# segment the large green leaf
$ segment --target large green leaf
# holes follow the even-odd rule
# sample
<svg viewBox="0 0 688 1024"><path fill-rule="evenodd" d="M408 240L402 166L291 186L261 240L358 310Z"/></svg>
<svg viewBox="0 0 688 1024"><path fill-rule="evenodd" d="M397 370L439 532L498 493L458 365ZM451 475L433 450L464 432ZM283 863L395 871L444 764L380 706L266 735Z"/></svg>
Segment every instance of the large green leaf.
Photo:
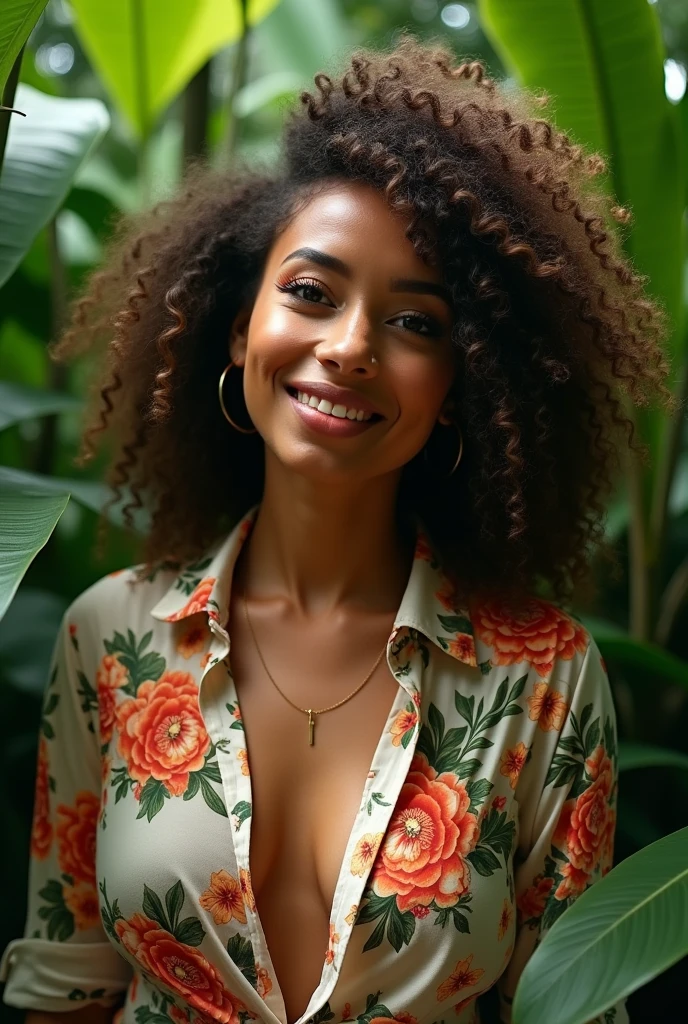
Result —
<svg viewBox="0 0 688 1024"><path fill-rule="evenodd" d="M104 3L100 0L71 0L77 15L76 28L85 50L117 106L124 113L139 136L148 136L157 116L204 63L220 49L237 40L241 31L240 0L124 0L118 3ZM279 0L250 0L248 7L249 23L254 24L275 7Z"/></svg>
<svg viewBox="0 0 688 1024"><path fill-rule="evenodd" d="M33 559L49 539L69 500L69 492L46 489L32 482L9 485L0 475L0 573L0 619L4 615L21 581Z"/></svg>
<svg viewBox="0 0 688 1024"><path fill-rule="evenodd" d="M0 430L19 422L41 416L66 411L73 411L81 407L81 402L72 396L61 393L55 393L34 389L17 384L0 381Z"/></svg>
<svg viewBox="0 0 688 1024"><path fill-rule="evenodd" d="M664 52L656 9L645 0L479 0L482 25L503 60L526 86L544 90L552 96L550 117L573 138L610 158L610 181L619 200L633 211L634 222L624 244L637 270L650 276L649 289L661 300L673 324L671 355L680 356L684 334L681 274L685 250L683 221L686 169L679 110L666 99L664 84ZM665 425L663 417L641 410L638 415L642 436L651 444L655 466Z"/></svg>
<svg viewBox="0 0 688 1024"><path fill-rule="evenodd" d="M671 680L688 689L688 664L679 658L655 644L633 638L613 624L608 623L602 620L583 616L583 622L596 640L604 657L607 657L636 668L641 668L652 676Z"/></svg>
<svg viewBox="0 0 688 1024"><path fill-rule="evenodd" d="M0 285L4 284L19 264L37 234L56 213L68 192L76 172L84 159L110 126L106 107L96 99L70 99L48 96L20 82L15 102L27 117L12 116L0 182Z"/></svg>
<svg viewBox="0 0 688 1024"><path fill-rule="evenodd" d="M516 991L513 1007L513 1024L584 1024L653 978L688 953L688 827L661 839L625 860L580 896L552 927L527 963Z"/></svg>
<svg viewBox="0 0 688 1024"><path fill-rule="evenodd" d="M0 96L1 96L15 60L46 5L48 0L2 0L0 23Z"/></svg>
<svg viewBox="0 0 688 1024"><path fill-rule="evenodd" d="M675 750L651 745L622 742L619 746L619 770L627 770L654 767L674 767L688 770L688 755Z"/></svg>

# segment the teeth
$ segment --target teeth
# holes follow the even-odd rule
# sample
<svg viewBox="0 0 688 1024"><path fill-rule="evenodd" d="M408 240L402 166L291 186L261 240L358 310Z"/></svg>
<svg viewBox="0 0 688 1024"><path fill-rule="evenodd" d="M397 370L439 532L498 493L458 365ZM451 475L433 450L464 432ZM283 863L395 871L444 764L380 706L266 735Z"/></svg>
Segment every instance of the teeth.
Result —
<svg viewBox="0 0 688 1024"><path fill-rule="evenodd" d="M334 405L326 399L319 399L304 392L298 391L297 394L299 402L306 404L324 414L334 416L338 418L361 421L369 420L372 414L361 410L349 409L345 406L341 404Z"/></svg>

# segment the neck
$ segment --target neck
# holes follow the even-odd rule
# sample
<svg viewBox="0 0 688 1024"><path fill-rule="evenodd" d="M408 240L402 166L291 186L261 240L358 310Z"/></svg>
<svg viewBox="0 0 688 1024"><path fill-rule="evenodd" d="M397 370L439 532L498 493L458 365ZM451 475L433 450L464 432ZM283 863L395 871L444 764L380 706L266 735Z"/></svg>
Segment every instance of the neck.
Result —
<svg viewBox="0 0 688 1024"><path fill-rule="evenodd" d="M412 531L401 527L396 511L399 476L395 475L351 486L350 480L340 487L335 481L325 485L309 478L288 473L267 451L264 493L251 534L242 551L236 570L240 589L258 599L280 598L287 601L297 614L307 619L342 610L375 613L392 613L398 608L407 583L415 540Z"/></svg>

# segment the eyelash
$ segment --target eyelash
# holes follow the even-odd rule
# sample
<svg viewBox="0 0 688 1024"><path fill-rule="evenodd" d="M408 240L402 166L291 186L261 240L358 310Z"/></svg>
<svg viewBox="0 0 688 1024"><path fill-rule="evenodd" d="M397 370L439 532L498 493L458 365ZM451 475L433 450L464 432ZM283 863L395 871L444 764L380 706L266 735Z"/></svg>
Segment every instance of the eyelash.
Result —
<svg viewBox="0 0 688 1024"><path fill-rule="evenodd" d="M326 294L322 286L317 280L310 278L297 278L282 283L278 283L277 287L280 291L294 295L302 301L312 303L316 305L321 305L321 303L296 295L297 290L304 287L311 287L316 289L324 295ZM422 336L436 336L440 333L440 329L432 319L423 314L416 313L412 314L403 314L396 319L406 319L419 321L428 328L427 332L415 331L411 328L406 328Z"/></svg>

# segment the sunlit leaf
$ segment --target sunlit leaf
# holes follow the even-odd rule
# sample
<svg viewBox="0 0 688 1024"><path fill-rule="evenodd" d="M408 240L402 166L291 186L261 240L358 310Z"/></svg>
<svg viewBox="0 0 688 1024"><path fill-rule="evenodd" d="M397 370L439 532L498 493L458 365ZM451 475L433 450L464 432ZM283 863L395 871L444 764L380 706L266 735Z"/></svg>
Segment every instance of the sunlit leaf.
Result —
<svg viewBox="0 0 688 1024"><path fill-rule="evenodd" d="M56 213L68 192L80 164L110 126L106 107L96 99L70 99L48 96L20 82L15 103L26 113L26 117L12 116L0 183L0 285L6 281L16 268L38 233Z"/></svg>
<svg viewBox="0 0 688 1024"><path fill-rule="evenodd" d="M687 171L678 110L665 96L664 71L665 54L656 8L644 0L592 3L588 0L479 0L481 24L504 62L526 86L548 92L552 105L542 112L575 140L608 157L610 180L617 198L634 213L632 228L626 235L625 246L637 270L649 276L648 290L660 299L672 322L671 356L682 356L684 337L684 312L682 300L682 269L685 252L683 217ZM643 438L650 442L655 466L666 421L660 414L642 410L637 413ZM653 485L648 478L647 489L651 494Z"/></svg>
<svg viewBox="0 0 688 1024"><path fill-rule="evenodd" d="M581 895L550 929L527 963L518 985L513 1006L513 1024L585 1024L659 974L688 953L688 930L685 925L688 912L688 827L661 839L625 860Z"/></svg>
<svg viewBox="0 0 688 1024"><path fill-rule="evenodd" d="M2 0L0 15L0 95L1 95L15 60L46 5L48 0Z"/></svg>
<svg viewBox="0 0 688 1024"><path fill-rule="evenodd" d="M123 3L104 3L100 0L71 0L77 16L75 27L93 66L97 70L114 101L127 118L139 136L147 136L159 114L203 64L220 49L237 40L241 27L239 0L141 0ZM265 17L280 0L252 0L248 6L249 23L254 24Z"/></svg>

